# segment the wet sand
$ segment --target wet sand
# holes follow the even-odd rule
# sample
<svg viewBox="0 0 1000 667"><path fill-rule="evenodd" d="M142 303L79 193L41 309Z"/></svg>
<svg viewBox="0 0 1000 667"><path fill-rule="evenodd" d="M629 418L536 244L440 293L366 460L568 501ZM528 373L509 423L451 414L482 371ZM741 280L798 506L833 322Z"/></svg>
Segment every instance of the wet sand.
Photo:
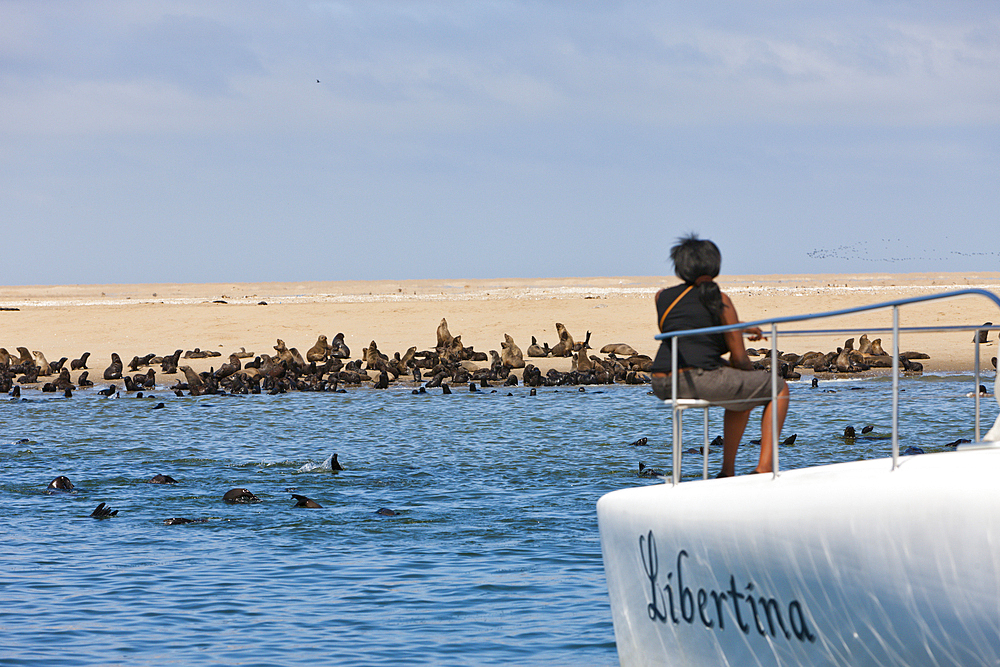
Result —
<svg viewBox="0 0 1000 667"><path fill-rule="evenodd" d="M118 352L126 364L132 357L198 348L222 352L222 357L189 361L196 371L218 366L242 347L256 354L271 353L278 337L304 354L322 333L329 338L342 331L355 359L373 339L383 353L403 352L412 345L421 350L434 348L436 327L446 317L451 333L480 352L499 351L505 332L525 351L534 335L540 343L557 344L555 322L562 322L578 342L590 331L594 355L607 343L627 343L643 354L654 355L657 348L653 296L659 288L677 283L673 277L617 277L607 278L382 281L289 283L30 286L0 287L0 345L13 354L18 346L43 352L49 362L90 352L91 379L99 384L112 352ZM832 275L720 276L719 283L732 298L743 321L828 311L972 287L986 289L1000 296L1000 272L968 274L953 273ZM891 334L875 330L892 328L891 308L791 326L787 329L846 329L850 332L779 337L779 349L786 352L829 351L866 332L890 349ZM1000 312L992 302L978 295L913 305L900 309L900 326L980 325L987 321L1000 322ZM971 331L902 335L900 349L927 352L924 371L967 371L973 368L974 350ZM543 369L570 370L570 358L525 359ZM995 341L981 350L985 369L998 351ZM172 384L176 376L159 375L159 382Z"/></svg>

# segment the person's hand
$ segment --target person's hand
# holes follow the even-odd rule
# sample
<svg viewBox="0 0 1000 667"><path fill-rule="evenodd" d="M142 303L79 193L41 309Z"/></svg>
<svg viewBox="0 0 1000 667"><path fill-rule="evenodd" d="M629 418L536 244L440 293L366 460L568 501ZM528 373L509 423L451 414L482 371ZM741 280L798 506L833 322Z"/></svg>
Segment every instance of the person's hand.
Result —
<svg viewBox="0 0 1000 667"><path fill-rule="evenodd" d="M767 340L762 331L759 327L749 327L742 330L747 335L749 340L754 341L763 340Z"/></svg>

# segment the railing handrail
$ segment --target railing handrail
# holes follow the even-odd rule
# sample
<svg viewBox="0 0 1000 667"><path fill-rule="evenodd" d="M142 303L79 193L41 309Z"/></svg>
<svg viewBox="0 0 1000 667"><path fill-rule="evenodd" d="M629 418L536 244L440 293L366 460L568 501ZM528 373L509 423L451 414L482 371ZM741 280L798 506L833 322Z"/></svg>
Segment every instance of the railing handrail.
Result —
<svg viewBox="0 0 1000 667"><path fill-rule="evenodd" d="M942 327L918 327L900 328L899 323L899 307L915 303L971 295L983 296L991 300L1000 310L1000 297L987 290L978 288L969 288L942 293L906 298L851 308L802 315L778 317L734 324L666 332L656 335L657 340L671 340L671 368L677 368L677 340L683 337L716 333L766 326L770 326L771 342L772 402L777 400L778 338L778 324L833 317L892 307L893 324L891 329L877 329L877 331L891 332L893 340L892 367L893 387L892 410L892 451L893 471L898 467L899 448L898 435L899 332L904 331L908 332L953 331L976 331L1000 329L1000 326L967 325ZM671 373L671 403L673 407L673 461L672 480L675 485L680 482L680 459L679 452L681 432L680 413L677 408L677 373ZM978 335L975 340L974 382L975 408L975 442L979 443L980 423L980 400L979 391L980 361L979 340ZM772 409L772 464L773 478L777 478L779 470L777 411ZM854 329L786 332L801 335L846 332L858 330ZM707 461L708 452L707 447L703 453Z"/></svg>
<svg viewBox="0 0 1000 667"><path fill-rule="evenodd" d="M719 333L738 329L775 324L779 324L839 316L926 301L969 295L980 295L991 299L1000 309L1000 297L987 290L975 288L954 291L908 298L826 312L792 316L786 316L734 324L667 332L655 335L656 340L664 340L675 337L684 337L689 335ZM967 330L989 329L998 327L986 327L969 325Z"/></svg>

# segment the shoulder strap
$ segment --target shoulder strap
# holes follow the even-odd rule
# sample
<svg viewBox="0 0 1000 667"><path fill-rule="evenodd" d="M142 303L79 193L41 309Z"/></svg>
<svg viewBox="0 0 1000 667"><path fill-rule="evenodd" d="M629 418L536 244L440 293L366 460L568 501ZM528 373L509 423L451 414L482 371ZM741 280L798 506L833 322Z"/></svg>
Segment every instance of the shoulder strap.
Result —
<svg viewBox="0 0 1000 667"><path fill-rule="evenodd" d="M659 324L659 328L662 333L663 331L663 326L665 322L666 317L669 313L677 304L695 285L689 285L667 308L664 312L660 319Z"/></svg>

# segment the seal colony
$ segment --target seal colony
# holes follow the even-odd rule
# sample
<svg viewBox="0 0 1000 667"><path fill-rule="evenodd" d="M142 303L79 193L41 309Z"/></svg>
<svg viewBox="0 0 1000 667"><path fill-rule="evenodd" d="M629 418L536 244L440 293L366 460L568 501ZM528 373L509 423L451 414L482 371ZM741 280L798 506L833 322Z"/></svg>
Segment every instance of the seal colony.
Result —
<svg viewBox="0 0 1000 667"><path fill-rule="evenodd" d="M418 394L434 387L451 394L449 386L468 385L481 388L524 385L528 387L649 383L652 359L623 341L603 344L598 355L592 353L591 330L578 342L562 322L554 323L559 338L551 347L533 335L526 355L511 335L504 333L497 349L482 353L450 331L446 318L442 318L435 332L436 345L420 350L416 344L391 355L380 350L374 339L354 359L341 331L330 340L322 333L304 355L278 338L271 353L254 354L243 348L228 355L228 360L200 372L180 360L221 358L221 352L176 349L172 353L135 355L126 367L120 354L113 352L102 376L106 382L121 381L126 395L165 387L177 395L254 394L278 394L294 391L345 391L349 387L387 388L398 383L421 385ZM40 384L43 392L62 392L68 399L75 390L94 386L88 377L89 352L85 352L65 366L69 358L61 355L57 362L49 362L43 353L18 346L16 356L0 346L0 390L11 395L15 388ZM781 352L779 373L786 379L799 379L797 368L808 368L817 374L854 373L892 366L892 359L882 348L880 339L871 340L862 334L856 349L852 337L834 351ZM929 359L926 353L909 351L900 355L900 367L909 374L923 371L918 359ZM550 368L543 373L539 367L524 358L570 358L569 371ZM755 368L770 370L770 349L749 349ZM111 383L98 392L109 397L121 395L117 384ZM176 376L171 384L163 384L164 376Z"/></svg>
<svg viewBox="0 0 1000 667"><path fill-rule="evenodd" d="M382 351L374 339L354 359L341 331L331 339L321 333L303 357L296 347L289 347L282 338L277 339L272 353L255 354L243 348L228 355L228 360L201 372L181 360L218 358L222 354L197 348L158 355L154 353L135 355L126 367L119 353L113 352L101 378L124 383L125 394L165 387L177 395L252 394L261 393L278 394L293 391L344 391L349 387L384 389L401 382L421 385L422 390L474 383L482 388L523 384L530 387L624 383L629 384L648 384L651 358L622 343L611 344L603 357L591 354L591 331L578 343L562 323L555 324L559 339L551 348L545 343L547 357L571 359L571 369L565 372L550 368L544 373L535 365L524 361L524 353L511 335L505 333L499 342L500 351L481 352L463 342L461 334L453 335L443 317L435 333L436 345L420 350L417 344L391 354ZM89 351L73 359L68 370L64 368L68 356L52 365L39 350L33 355L23 347L14 355L0 347L0 390L8 394L16 386L44 383L43 390L68 392L93 385L87 379ZM109 384L99 391L108 397L120 395L119 384ZM44 380L58 371L58 378L51 383ZM529 348L529 356L539 356ZM165 377L174 382L163 384Z"/></svg>

